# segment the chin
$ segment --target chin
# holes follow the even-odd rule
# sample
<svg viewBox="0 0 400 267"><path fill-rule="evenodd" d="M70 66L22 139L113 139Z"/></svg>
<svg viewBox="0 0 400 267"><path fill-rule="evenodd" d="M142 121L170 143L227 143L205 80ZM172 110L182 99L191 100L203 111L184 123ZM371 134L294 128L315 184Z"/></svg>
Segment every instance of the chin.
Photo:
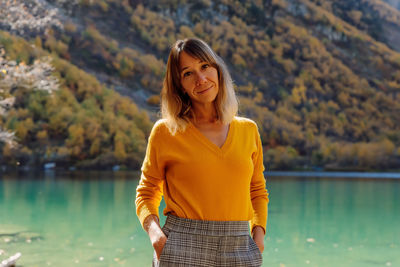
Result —
<svg viewBox="0 0 400 267"><path fill-rule="evenodd" d="M217 95L215 95L211 96L207 97L207 98L206 102L210 103L211 102L215 102L215 101L217 97Z"/></svg>

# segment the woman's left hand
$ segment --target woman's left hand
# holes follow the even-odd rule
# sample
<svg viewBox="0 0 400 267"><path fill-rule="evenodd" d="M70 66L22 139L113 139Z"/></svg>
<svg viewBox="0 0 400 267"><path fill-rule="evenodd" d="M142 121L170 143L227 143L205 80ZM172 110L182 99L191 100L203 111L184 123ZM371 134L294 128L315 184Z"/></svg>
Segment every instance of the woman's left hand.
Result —
<svg viewBox="0 0 400 267"><path fill-rule="evenodd" d="M253 235L253 239L257 245L261 253L264 251L264 238L265 236L264 231L261 226L255 226L253 229L252 233Z"/></svg>

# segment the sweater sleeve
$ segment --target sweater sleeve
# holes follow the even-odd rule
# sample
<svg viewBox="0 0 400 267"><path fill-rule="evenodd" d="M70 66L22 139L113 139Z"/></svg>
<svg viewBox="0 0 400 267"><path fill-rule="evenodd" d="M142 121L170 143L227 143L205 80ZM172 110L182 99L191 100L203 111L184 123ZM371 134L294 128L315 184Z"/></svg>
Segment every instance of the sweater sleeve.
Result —
<svg viewBox="0 0 400 267"><path fill-rule="evenodd" d="M146 217L152 214L155 215L159 218L158 210L163 194L162 190L164 181L164 166L160 159L160 149L159 145L162 138L160 129L160 125L156 123L150 134L145 157L141 170L141 178L136 190L136 198L135 202L136 206L136 212L142 226Z"/></svg>
<svg viewBox="0 0 400 267"><path fill-rule="evenodd" d="M252 158L254 166L254 169L251 181L250 192L252 204L254 212L254 216L250 222L251 228L251 232L255 226L261 226L266 233L266 228L268 212L268 204L269 200L268 196L268 192L266 188L266 184L263 172L264 172L263 157L263 150L261 141L257 126L255 124L255 135L257 147L257 152L253 153Z"/></svg>

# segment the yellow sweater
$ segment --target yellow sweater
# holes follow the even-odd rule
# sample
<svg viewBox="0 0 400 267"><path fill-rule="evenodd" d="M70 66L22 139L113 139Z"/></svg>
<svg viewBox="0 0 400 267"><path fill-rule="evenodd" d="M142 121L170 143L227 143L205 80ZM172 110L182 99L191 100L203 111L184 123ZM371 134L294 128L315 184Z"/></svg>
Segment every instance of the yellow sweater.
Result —
<svg viewBox="0 0 400 267"><path fill-rule="evenodd" d="M140 182L137 188L136 203L136 211L142 225L145 218L151 214L158 216L158 208L163 194L166 205L163 214L170 213L178 217L199 220L224 221L250 221L252 230L257 224L266 230L268 195L265 185L262 145L256 124L251 120L239 117L235 117L231 123L225 143L221 148L214 144L203 135L193 124L189 124L184 132L177 132L173 137L167 128L164 120L159 120L154 126L150 135L146 155L142 167L142 173Z"/></svg>

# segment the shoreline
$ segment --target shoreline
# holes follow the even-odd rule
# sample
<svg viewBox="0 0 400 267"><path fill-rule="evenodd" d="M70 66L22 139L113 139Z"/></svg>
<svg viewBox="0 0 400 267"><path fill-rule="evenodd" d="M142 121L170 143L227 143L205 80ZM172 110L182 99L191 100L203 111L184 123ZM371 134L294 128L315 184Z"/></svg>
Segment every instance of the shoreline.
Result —
<svg viewBox="0 0 400 267"><path fill-rule="evenodd" d="M319 177L336 178L370 178L377 179L375 178L384 179L400 179L400 172L370 172L348 171L344 172L332 171L267 171L263 173L267 176L266 177L270 176L277 177L290 177L288 176L297 177L316 177L321 178Z"/></svg>
<svg viewBox="0 0 400 267"><path fill-rule="evenodd" d="M374 171L369 171L351 170L341 171L323 170L313 171L305 170L287 171L272 170L270 171L264 171L265 178L272 177L281 177L324 178L357 178L380 179L400 179L400 170ZM62 173L69 173L74 174L85 173L91 173L106 172L113 173L136 172L140 172L140 169L115 168L111 169L75 169L55 168L47 169L38 167L24 168L12 168L5 166L0 166L0 174L15 173L45 173L49 174Z"/></svg>

